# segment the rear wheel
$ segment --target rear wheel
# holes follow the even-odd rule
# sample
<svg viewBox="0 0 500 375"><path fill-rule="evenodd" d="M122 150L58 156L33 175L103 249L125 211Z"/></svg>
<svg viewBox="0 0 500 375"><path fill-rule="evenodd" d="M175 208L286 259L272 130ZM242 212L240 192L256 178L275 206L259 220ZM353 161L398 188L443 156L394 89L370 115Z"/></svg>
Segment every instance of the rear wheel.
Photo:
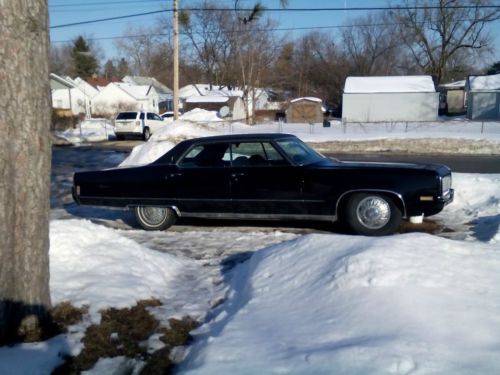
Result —
<svg viewBox="0 0 500 375"><path fill-rule="evenodd" d="M376 194L364 193L362 194L356 194L350 197L347 202L346 207L345 217L348 224L353 231L358 234L373 236L378 236L392 234L397 230L401 222L402 215L401 211L395 204L392 199L385 195L381 194Z"/></svg>
<svg viewBox="0 0 500 375"><path fill-rule="evenodd" d="M125 138L123 135L117 134L116 135L116 140L124 140Z"/></svg>
<svg viewBox="0 0 500 375"><path fill-rule="evenodd" d="M168 228L174 224L177 218L176 213L171 208L161 207L139 206L134 208L134 212L137 220L140 225L146 230L163 230Z"/></svg>

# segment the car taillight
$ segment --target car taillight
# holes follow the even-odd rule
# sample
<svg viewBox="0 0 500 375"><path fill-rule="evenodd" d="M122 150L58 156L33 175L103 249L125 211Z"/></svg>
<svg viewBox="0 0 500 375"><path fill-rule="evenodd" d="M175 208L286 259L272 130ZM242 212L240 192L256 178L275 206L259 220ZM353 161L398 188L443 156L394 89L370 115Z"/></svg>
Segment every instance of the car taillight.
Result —
<svg viewBox="0 0 500 375"><path fill-rule="evenodd" d="M138 119L135 123L135 124L138 128L141 124L141 121L139 120Z"/></svg>

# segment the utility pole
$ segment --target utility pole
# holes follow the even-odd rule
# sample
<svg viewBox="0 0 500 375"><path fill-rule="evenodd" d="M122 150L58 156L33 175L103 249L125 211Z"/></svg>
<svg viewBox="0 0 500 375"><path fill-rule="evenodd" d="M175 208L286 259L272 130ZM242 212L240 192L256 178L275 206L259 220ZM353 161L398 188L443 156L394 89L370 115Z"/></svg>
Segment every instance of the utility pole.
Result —
<svg viewBox="0 0 500 375"><path fill-rule="evenodd" d="M173 68L173 104L174 120L178 120L179 106L179 40L178 17L178 0L173 0L173 17L174 39L174 52L173 61L174 65Z"/></svg>

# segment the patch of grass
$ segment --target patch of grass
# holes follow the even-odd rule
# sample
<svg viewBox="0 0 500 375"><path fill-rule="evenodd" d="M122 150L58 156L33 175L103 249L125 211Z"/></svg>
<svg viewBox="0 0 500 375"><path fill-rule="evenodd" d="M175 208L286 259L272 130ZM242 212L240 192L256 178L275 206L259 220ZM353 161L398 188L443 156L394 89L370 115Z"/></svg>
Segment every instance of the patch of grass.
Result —
<svg viewBox="0 0 500 375"><path fill-rule="evenodd" d="M199 323L189 317L186 317L181 320L175 319L170 319L169 322L170 328L161 330L163 334L159 339L166 344L171 347L187 345L192 339L190 332L199 326Z"/></svg>
<svg viewBox="0 0 500 375"><path fill-rule="evenodd" d="M147 308L162 305L158 300L142 300L131 308L119 309L111 308L101 312L101 321L99 325L92 325L87 328L83 340L84 348L78 356L67 358L65 364L56 369L52 374L61 375L78 374L93 367L100 358L122 356L142 360L147 362L139 374L144 375L170 374L174 365L170 359L170 352L173 347L187 344L191 339L189 332L198 326L197 322L187 316L181 320L175 319L169 320L170 328L159 329L159 322L148 312ZM160 338L167 346L152 353L148 353L145 341L152 335L159 332L163 334ZM65 306L61 315L67 316L70 321L74 313L70 307Z"/></svg>
<svg viewBox="0 0 500 375"><path fill-rule="evenodd" d="M81 321L84 315L88 313L88 307L86 306L79 308L75 307L68 302L62 302L52 308L51 313L52 318L54 322L58 326L61 331L66 331L68 326L73 325Z"/></svg>

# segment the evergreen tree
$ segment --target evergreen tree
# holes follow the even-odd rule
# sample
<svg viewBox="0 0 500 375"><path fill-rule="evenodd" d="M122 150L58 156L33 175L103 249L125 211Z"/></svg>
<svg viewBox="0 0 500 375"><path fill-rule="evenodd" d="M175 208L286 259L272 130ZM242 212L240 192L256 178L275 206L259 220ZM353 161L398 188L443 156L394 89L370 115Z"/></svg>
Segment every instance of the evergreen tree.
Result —
<svg viewBox="0 0 500 375"><path fill-rule="evenodd" d="M71 54L73 62L74 70L76 75L81 77L86 78L90 77L98 72L98 63L96 58L91 51L89 45L81 35L75 40Z"/></svg>
<svg viewBox="0 0 500 375"><path fill-rule="evenodd" d="M118 75L118 71L112 60L110 60L108 59L104 66L103 73L104 77L108 79L117 77Z"/></svg>
<svg viewBox="0 0 500 375"><path fill-rule="evenodd" d="M117 77L122 78L125 76L130 75L131 71L131 70L127 61L123 58L122 57L118 63L117 72Z"/></svg>
<svg viewBox="0 0 500 375"><path fill-rule="evenodd" d="M497 63L492 64L490 68L488 69L487 74L500 74L500 61L495 62Z"/></svg>

